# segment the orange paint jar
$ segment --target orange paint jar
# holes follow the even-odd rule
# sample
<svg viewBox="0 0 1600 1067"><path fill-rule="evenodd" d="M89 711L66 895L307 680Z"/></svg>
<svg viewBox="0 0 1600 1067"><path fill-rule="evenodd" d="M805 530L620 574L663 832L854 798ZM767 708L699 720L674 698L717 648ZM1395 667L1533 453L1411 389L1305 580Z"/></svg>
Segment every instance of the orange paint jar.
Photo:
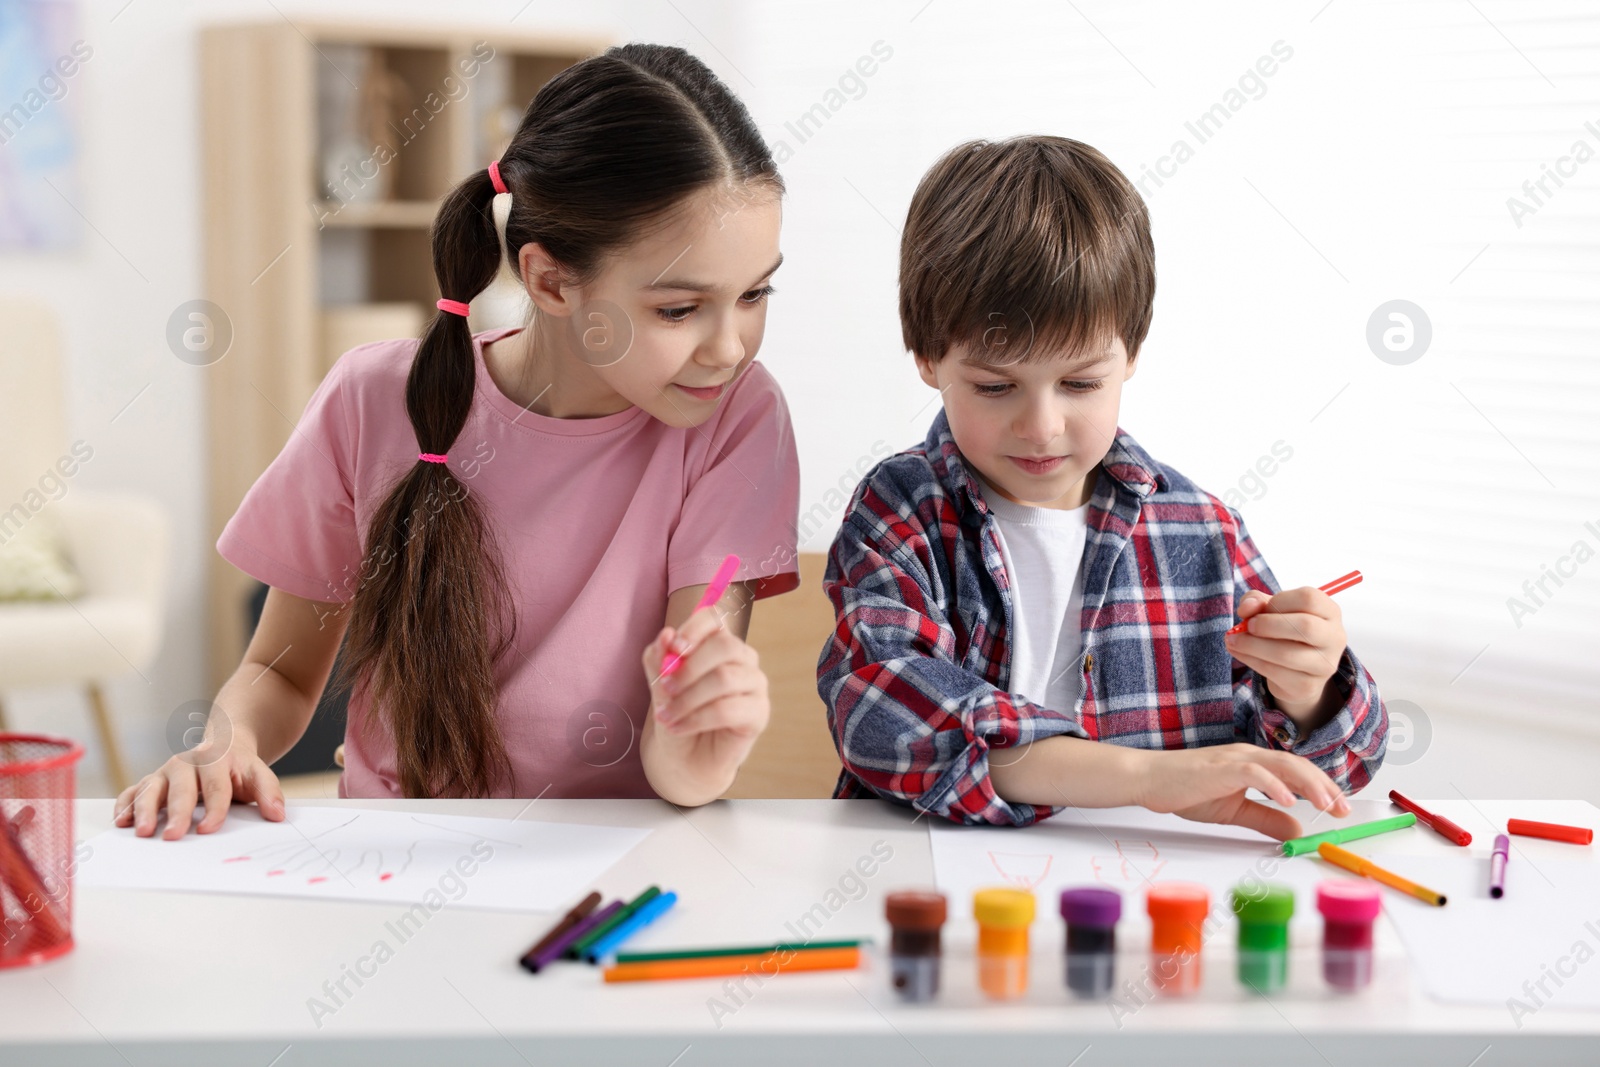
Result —
<svg viewBox="0 0 1600 1067"><path fill-rule="evenodd" d="M1185 995L1198 991L1201 981L1201 953L1204 923L1210 911L1209 891L1202 885L1179 882L1157 882L1147 891L1147 910L1152 922L1151 971L1156 987L1168 995Z"/></svg>

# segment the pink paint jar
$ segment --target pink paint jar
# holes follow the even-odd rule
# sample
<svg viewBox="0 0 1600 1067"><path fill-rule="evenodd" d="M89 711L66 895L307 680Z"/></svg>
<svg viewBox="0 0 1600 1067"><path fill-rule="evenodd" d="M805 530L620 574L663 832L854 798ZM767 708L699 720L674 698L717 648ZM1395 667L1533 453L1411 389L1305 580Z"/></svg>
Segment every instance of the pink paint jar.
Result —
<svg viewBox="0 0 1600 1067"><path fill-rule="evenodd" d="M1373 924L1381 910L1380 890L1372 882L1346 879L1329 879L1318 884L1316 894L1317 908L1324 918L1323 954L1323 975L1328 984L1342 991L1355 991L1366 987L1371 981L1373 966Z"/></svg>

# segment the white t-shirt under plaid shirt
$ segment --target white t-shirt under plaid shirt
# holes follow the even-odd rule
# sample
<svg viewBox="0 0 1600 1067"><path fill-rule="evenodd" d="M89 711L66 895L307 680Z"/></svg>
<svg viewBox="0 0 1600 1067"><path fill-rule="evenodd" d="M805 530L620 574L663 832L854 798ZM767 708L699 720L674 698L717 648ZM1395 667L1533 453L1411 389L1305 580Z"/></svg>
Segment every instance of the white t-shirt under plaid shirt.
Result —
<svg viewBox="0 0 1600 1067"><path fill-rule="evenodd" d="M1065 713L1075 711L1081 688L1081 615L1083 603L1082 563L1087 533L1088 503L1073 510L1023 505L1005 498L980 476L976 479L984 500L998 521L1002 551L1010 583L1014 614L1010 645L1011 667L1008 691L1047 708Z"/></svg>

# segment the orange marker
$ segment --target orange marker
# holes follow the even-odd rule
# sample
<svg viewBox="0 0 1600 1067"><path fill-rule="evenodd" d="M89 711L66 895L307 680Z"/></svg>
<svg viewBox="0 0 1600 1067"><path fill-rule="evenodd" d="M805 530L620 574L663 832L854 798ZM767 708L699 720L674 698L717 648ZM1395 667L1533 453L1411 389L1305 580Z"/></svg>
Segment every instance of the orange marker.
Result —
<svg viewBox="0 0 1600 1067"><path fill-rule="evenodd" d="M1359 570L1336 579L1324 585L1319 587L1320 591L1331 596L1361 582L1364 578ZM1236 624L1227 631L1228 635L1233 635L1247 632L1247 626L1248 620Z"/></svg>
<svg viewBox="0 0 1600 1067"><path fill-rule="evenodd" d="M1435 906L1444 906L1447 900L1444 895L1415 883L1383 868L1367 859L1331 843L1325 842L1318 847L1318 854L1324 859L1352 872L1413 896Z"/></svg>
<svg viewBox="0 0 1600 1067"><path fill-rule="evenodd" d="M856 969L861 961L859 945L846 948L798 950L776 951L763 956L741 955L685 958L666 960L619 963L604 970L603 977L607 983L634 981L674 979L746 974L767 976L797 971Z"/></svg>

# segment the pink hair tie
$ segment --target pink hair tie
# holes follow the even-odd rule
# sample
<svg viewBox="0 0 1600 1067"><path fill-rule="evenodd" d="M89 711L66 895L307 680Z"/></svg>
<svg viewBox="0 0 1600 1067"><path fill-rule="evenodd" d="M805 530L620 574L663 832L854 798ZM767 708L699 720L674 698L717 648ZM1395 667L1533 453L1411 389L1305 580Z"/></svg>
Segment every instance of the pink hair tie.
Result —
<svg viewBox="0 0 1600 1067"><path fill-rule="evenodd" d="M423 452L418 454L418 460L426 462L442 464L446 462L447 454L435 454Z"/></svg>
<svg viewBox="0 0 1600 1067"><path fill-rule="evenodd" d="M509 190L501 176L498 160L492 162L488 165L487 169L493 188L497 194L506 194Z"/></svg>
<svg viewBox="0 0 1600 1067"><path fill-rule="evenodd" d="M436 307L442 311L464 317L469 316L469 303L442 298L436 301Z"/></svg>

